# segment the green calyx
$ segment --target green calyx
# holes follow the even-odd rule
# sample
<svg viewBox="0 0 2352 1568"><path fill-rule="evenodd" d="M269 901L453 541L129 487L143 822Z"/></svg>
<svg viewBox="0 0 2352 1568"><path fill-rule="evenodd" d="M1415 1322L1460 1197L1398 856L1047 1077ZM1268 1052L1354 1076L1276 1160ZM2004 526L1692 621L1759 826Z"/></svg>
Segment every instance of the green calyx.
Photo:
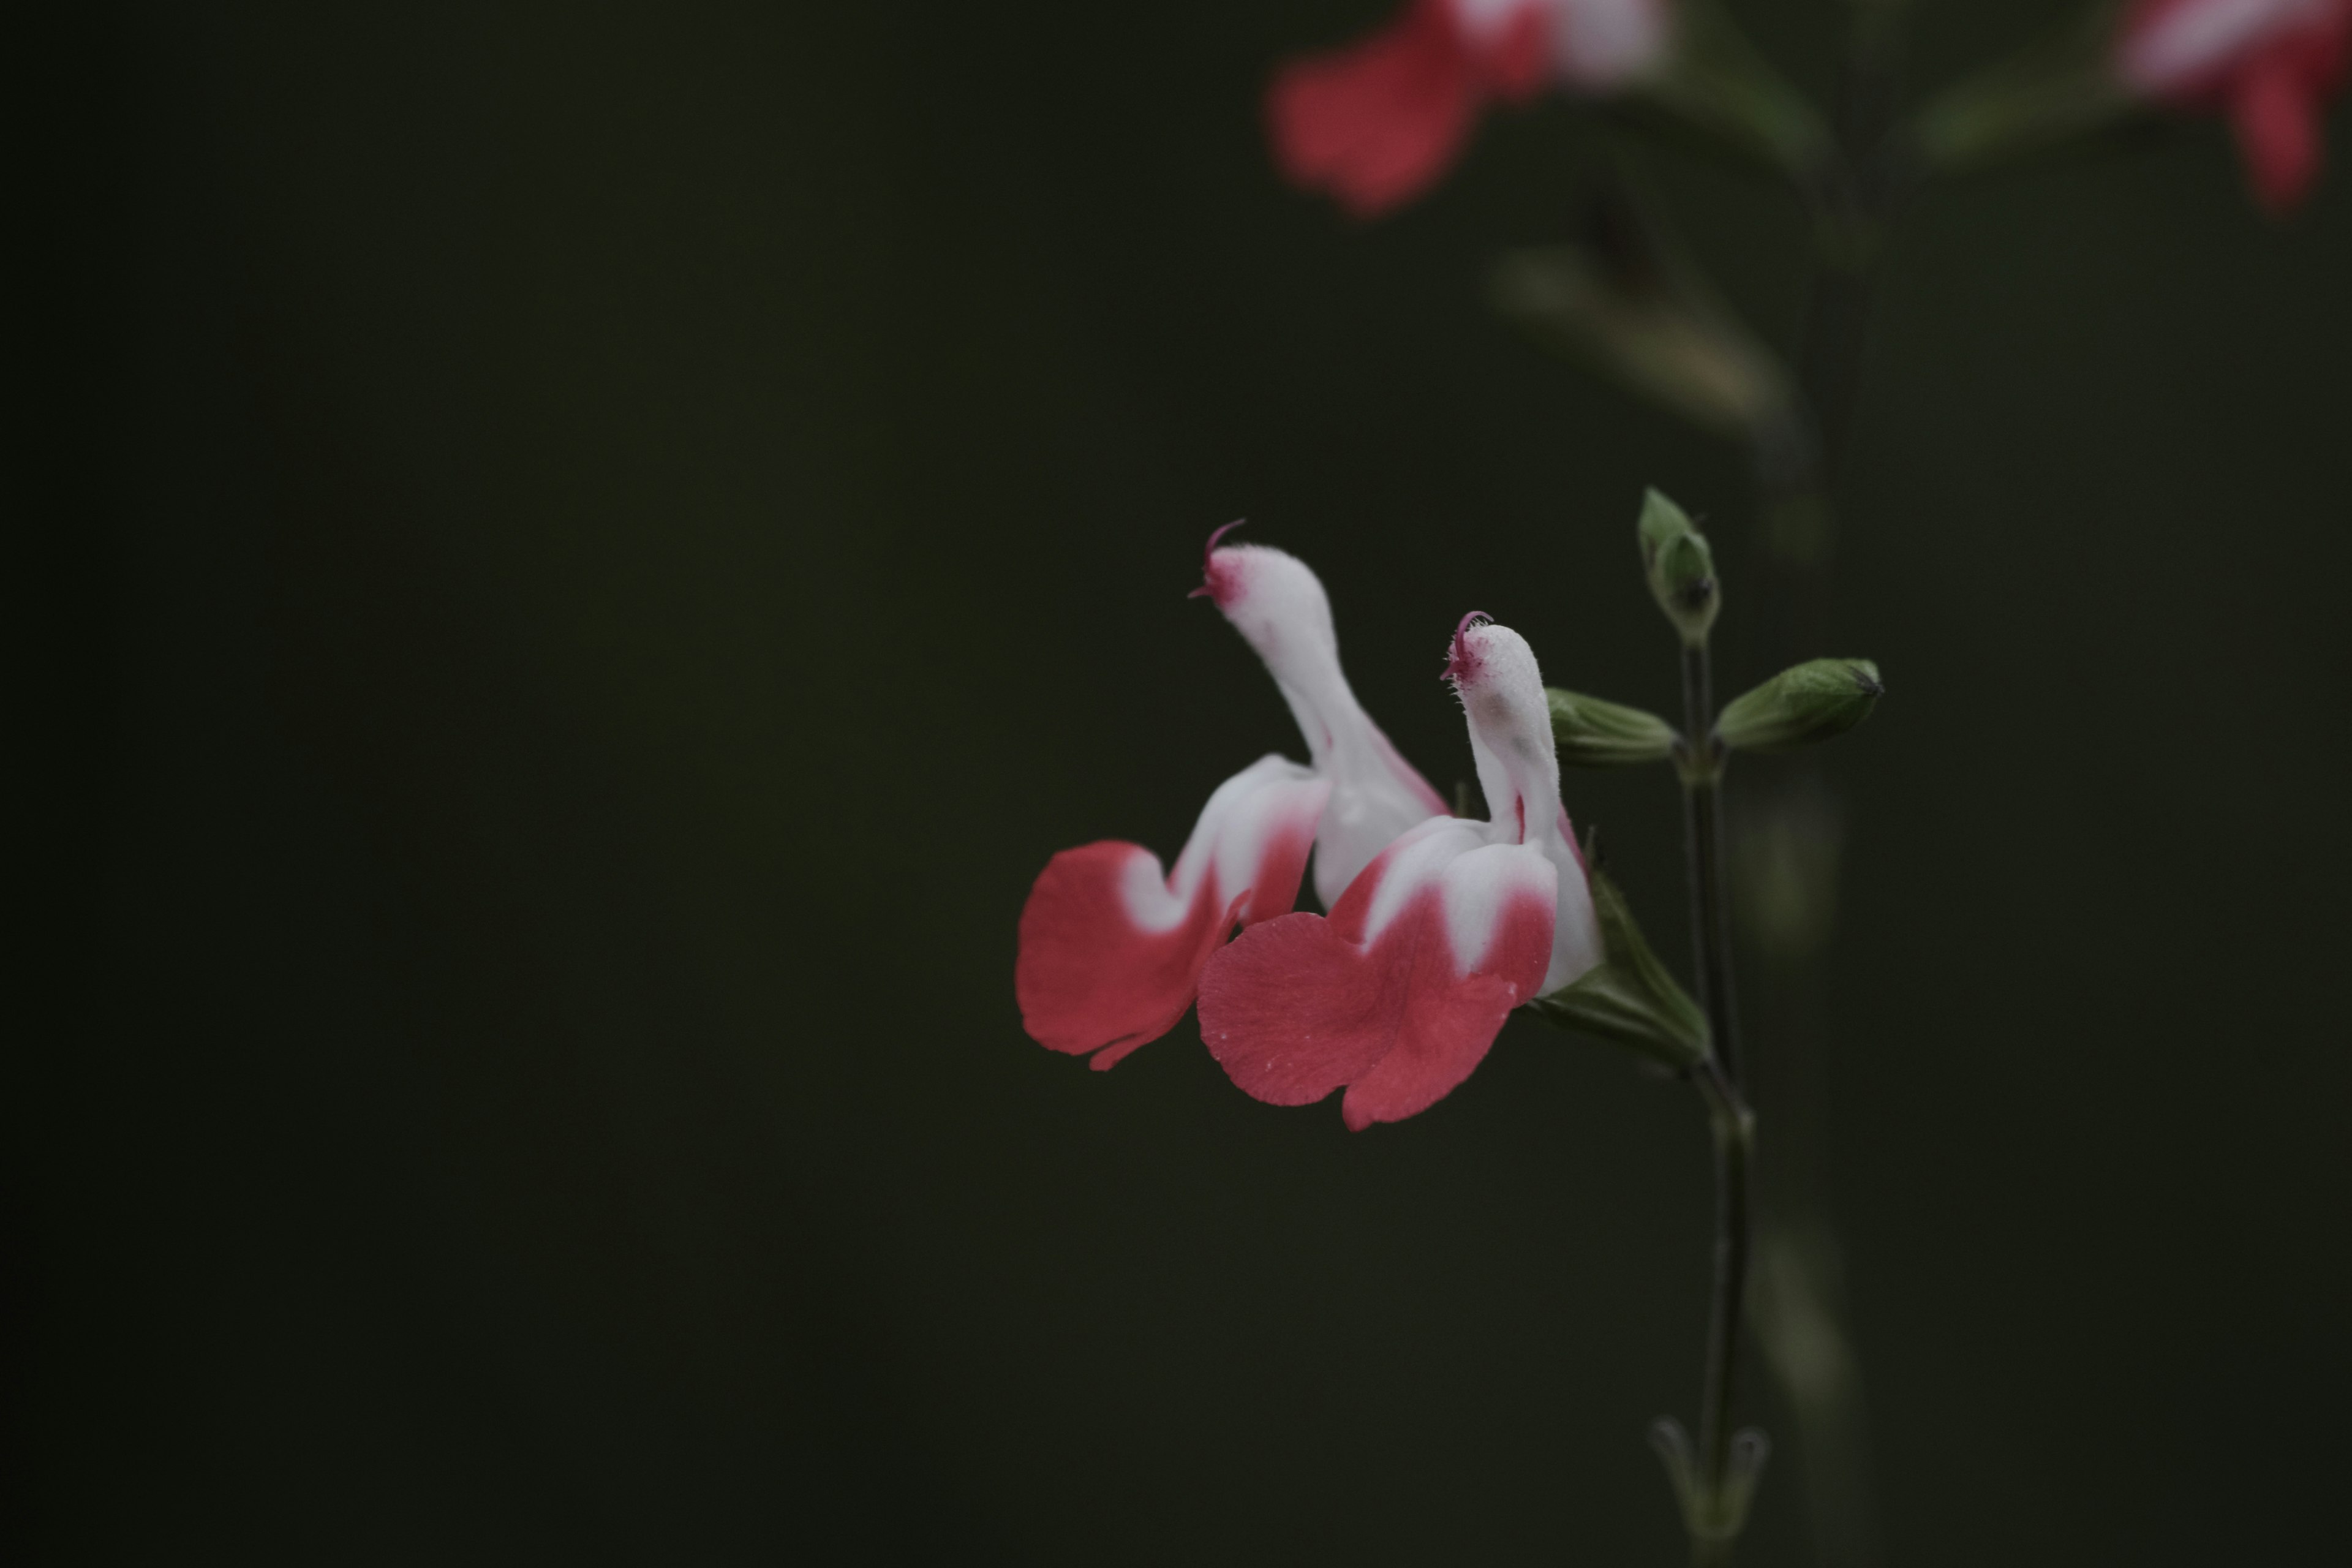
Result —
<svg viewBox="0 0 2352 1568"><path fill-rule="evenodd" d="M1833 739L1860 724L1870 714L1885 689L1874 662L1865 659L1815 659L1786 670L1732 701L1719 714L1715 731L1721 744L1728 749L1764 752L1793 749Z"/></svg>
<svg viewBox="0 0 2352 1568"><path fill-rule="evenodd" d="M1679 505L1653 489L1645 496L1637 531L1645 574L1654 599L1689 647L1705 643L1721 606L1711 547Z"/></svg>
<svg viewBox="0 0 2352 1568"><path fill-rule="evenodd" d="M1677 1421L1664 1417L1652 1426L1651 1442L1667 1471L1688 1531L1695 1541L1722 1542L1736 1540L1744 1528L1756 1488L1771 1447L1761 1430L1747 1428L1733 1437L1728 1464L1719 1484L1710 1487L1695 1445Z"/></svg>
<svg viewBox="0 0 2352 1568"><path fill-rule="evenodd" d="M1603 948L1603 962L1570 985L1525 1005L1529 1011L1563 1029L1592 1035L1628 1046L1680 1071L1706 1060L1711 1050L1706 1018L1647 944L1622 894L1588 854L1588 879Z"/></svg>
<svg viewBox="0 0 2352 1568"><path fill-rule="evenodd" d="M1636 765L1669 760L1679 736L1664 719L1647 711L1555 688L1546 689L1558 756L1562 765L1592 768Z"/></svg>

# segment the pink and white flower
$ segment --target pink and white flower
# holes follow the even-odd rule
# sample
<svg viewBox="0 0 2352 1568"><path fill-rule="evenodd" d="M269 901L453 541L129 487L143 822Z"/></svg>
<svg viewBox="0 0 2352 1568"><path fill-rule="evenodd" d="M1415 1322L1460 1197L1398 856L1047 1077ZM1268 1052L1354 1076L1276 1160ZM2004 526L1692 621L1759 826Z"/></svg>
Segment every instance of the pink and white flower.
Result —
<svg viewBox="0 0 2352 1568"><path fill-rule="evenodd" d="M1343 1117L1350 1130L1412 1116L1444 1097L1480 1063L1513 1007L1570 984L1601 962L1601 942L1583 863L1559 796L1559 771L1545 692L1533 652L1518 634L1473 615L1457 628L1445 674L1462 699L1489 821L1442 817L1423 822L1392 842L1352 881L1326 918L1300 911L1256 922L1211 957L1199 989L1202 1039L1236 1084L1255 1097L1275 1104L1310 1104L1344 1087Z"/></svg>
<svg viewBox="0 0 2352 1568"><path fill-rule="evenodd" d="M2257 196L2272 212L2283 211L2301 201L2315 182L2322 162L2321 107L2344 83L2352 44L2352 0L2136 0L2124 16L2115 45L2115 68L2126 88L2144 98L2185 108L2220 110L2229 114Z"/></svg>
<svg viewBox="0 0 2352 1568"><path fill-rule="evenodd" d="M1285 552L1254 545L1221 545L1223 528L1209 542L1202 595L1211 598L1266 663L1307 742L1311 766L1268 755L1217 787L1171 872L1146 847L1107 840L1056 854L1035 882L1021 916L1015 984L1025 1028L1040 1044L1071 1054L1093 1053L1092 1066L1103 1069L1173 1027L1192 1002L1203 967L1232 932L1291 910L1312 847L1318 891L1328 906L1393 838L1445 809L1440 796L1397 752L1358 702L1341 670L1328 596L1310 569Z"/></svg>
<svg viewBox="0 0 2352 1568"><path fill-rule="evenodd" d="M1304 187L1325 190L1360 216L1376 216L1409 201L1436 181L1459 156L1478 113L1489 100L1523 103L1549 87L1594 96L1622 90L1652 72L1666 56L1673 25L1666 0L1410 0L1404 10L1380 30L1341 48L1297 59L1278 72L1268 91L1266 111L1277 161L1286 177Z"/></svg>

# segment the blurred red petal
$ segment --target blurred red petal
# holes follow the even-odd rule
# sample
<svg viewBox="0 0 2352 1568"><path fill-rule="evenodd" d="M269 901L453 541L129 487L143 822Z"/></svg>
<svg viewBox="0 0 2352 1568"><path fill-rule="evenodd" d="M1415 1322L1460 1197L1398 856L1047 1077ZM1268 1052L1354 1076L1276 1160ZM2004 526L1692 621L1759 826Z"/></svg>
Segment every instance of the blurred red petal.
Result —
<svg viewBox="0 0 2352 1568"><path fill-rule="evenodd" d="M2318 106L2304 75L2292 61L2273 58L2258 62L2238 76L2230 96L2230 114L2258 200L2273 214L2289 211L2307 195L2318 174L2322 153Z"/></svg>
<svg viewBox="0 0 2352 1568"><path fill-rule="evenodd" d="M1294 62L1278 72L1267 91L1266 112L1276 161L1285 177L1304 188L1325 190L1359 216L1378 216L1420 195L1452 165L1461 153L1480 93L1479 72L1446 0L1416 0L1390 26L1352 45Z"/></svg>
<svg viewBox="0 0 2352 1568"><path fill-rule="evenodd" d="M1487 45L1475 66L1485 85L1496 96L1511 102L1521 102L1538 94L1550 80L1555 70L1550 25L1543 8L1530 4L1518 8L1507 18L1499 35Z"/></svg>

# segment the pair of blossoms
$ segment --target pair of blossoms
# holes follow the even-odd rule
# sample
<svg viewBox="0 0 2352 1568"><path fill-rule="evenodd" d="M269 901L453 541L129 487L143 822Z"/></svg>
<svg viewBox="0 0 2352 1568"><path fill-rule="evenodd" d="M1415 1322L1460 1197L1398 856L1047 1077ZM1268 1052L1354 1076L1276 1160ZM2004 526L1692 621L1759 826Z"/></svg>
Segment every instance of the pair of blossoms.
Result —
<svg viewBox="0 0 2352 1568"><path fill-rule="evenodd" d="M1276 77L1267 101L1277 159L1294 183L1328 192L1359 216L1376 216L1419 195L1456 161L1479 112L1489 101L1523 102L1551 88L1592 98L1632 92L1672 68L1679 23L1672 0L1413 0L1386 26L1348 47L1296 61ZM2321 105L2343 84L2352 37L2352 0L2130 0L2108 40L2106 68L2124 96L2170 108L2229 115L2259 198L2274 212L2292 206L2308 192L2321 166Z"/></svg>
<svg viewBox="0 0 2352 1568"><path fill-rule="evenodd" d="M1343 1117L1351 1130L1412 1116L1441 1100L1479 1064L1514 1006L1570 985L1602 960L1601 937L1584 865L1561 800L1551 720L1536 658L1519 634L1472 614L1455 629L1444 674L1462 701L1488 820L1457 819L1360 706L1342 672L1328 601L1317 576L1294 556L1262 545L1222 545L1223 529L1210 540L1202 589L1264 660L1293 712L1312 757L1307 767L1270 753L1213 793L1171 872L1139 844L1102 841L1057 854L1036 880L1021 917L1015 986L1026 1029L1039 1043L1108 1068L1173 1027L1197 997L1202 1040L1239 1088L1270 1104L1311 1104L1344 1088ZM1293 910L1311 851L1322 915Z"/></svg>

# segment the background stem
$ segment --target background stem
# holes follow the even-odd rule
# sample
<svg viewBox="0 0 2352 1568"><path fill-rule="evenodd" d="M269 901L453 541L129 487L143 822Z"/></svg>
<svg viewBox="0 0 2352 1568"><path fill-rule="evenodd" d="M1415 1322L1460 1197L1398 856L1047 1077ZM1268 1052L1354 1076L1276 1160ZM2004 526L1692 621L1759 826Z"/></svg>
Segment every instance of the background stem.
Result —
<svg viewBox="0 0 2352 1568"><path fill-rule="evenodd" d="M1841 1253L1831 1213L1827 1163L1829 1102L1827 978L1835 939L1844 802L1823 753L1810 751L1743 780L1738 816L1745 851L1738 923L1764 963L1760 1024L1774 1044L1767 1065L1750 1068L1750 1089L1774 1120L1776 1156L1766 1193L1755 1305L1759 1346L1790 1413L1815 1552L1823 1568L1865 1568L1878 1558L1864 1382L1843 1299ZM1816 199L1811 273L1794 360L1806 439L1758 453L1757 615L1744 619L1755 667L1769 672L1833 647L1833 569L1841 522L1837 494L1864 390L1864 349L1900 179L1885 153L1898 108L1902 0L1857 0L1837 112L1838 156Z"/></svg>

